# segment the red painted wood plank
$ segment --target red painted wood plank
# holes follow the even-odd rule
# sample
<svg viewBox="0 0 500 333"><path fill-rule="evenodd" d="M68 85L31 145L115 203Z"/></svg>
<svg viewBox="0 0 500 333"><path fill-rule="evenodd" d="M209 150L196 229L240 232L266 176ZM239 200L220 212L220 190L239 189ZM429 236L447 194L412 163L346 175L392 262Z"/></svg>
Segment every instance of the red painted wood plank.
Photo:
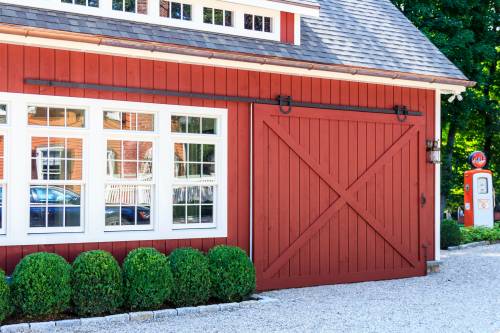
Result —
<svg viewBox="0 0 500 333"><path fill-rule="evenodd" d="M70 52L63 50L55 50L55 80L60 81L70 81ZM55 94L61 96L68 96L70 88L60 87L55 87Z"/></svg>
<svg viewBox="0 0 500 333"><path fill-rule="evenodd" d="M7 44L1 44L0 42L0 91L7 91L8 83L8 59Z"/></svg>
<svg viewBox="0 0 500 333"><path fill-rule="evenodd" d="M311 221L310 214L310 206L309 202L310 198L310 168L301 158L299 167L300 173L299 181L300 195L300 234L303 234L308 227ZM311 269L311 255L310 257L311 249L310 243L308 240L300 249L300 272L301 276L310 275ZM309 119L305 118L300 118L299 130L300 130L299 142L305 149L309 149L310 129ZM306 88L309 92L311 90Z"/></svg>
<svg viewBox="0 0 500 333"><path fill-rule="evenodd" d="M165 62L158 61L154 61L153 68L153 88L160 90L166 90L167 86L167 66ZM154 103L166 104L167 98L164 96L155 95L153 99Z"/></svg>
<svg viewBox="0 0 500 333"><path fill-rule="evenodd" d="M123 57L113 57L113 83L115 86L119 86L123 87L127 86L127 59ZM118 100L126 100L128 95L124 92L113 92L113 99Z"/></svg>
<svg viewBox="0 0 500 333"><path fill-rule="evenodd" d="M126 71L127 87L140 87L140 60L133 58L126 58ZM140 94L132 93L127 93L126 96L127 101L132 101L139 102L141 98Z"/></svg>
<svg viewBox="0 0 500 333"><path fill-rule="evenodd" d="M290 44L294 44L295 35L294 37L295 31L295 18L293 13L286 13L287 18L286 16L287 21L286 23L287 27L286 34L286 42Z"/></svg>
<svg viewBox="0 0 500 333"><path fill-rule="evenodd" d="M279 197L278 202L279 208L279 239L278 237L279 245L279 252L282 253L289 247L290 243L290 149L283 141L279 140L278 153L279 172L278 176L279 190ZM290 119L287 117L279 117L278 119L280 128L281 126L288 134L290 131ZM290 276L290 265L288 261L281 269L279 274L281 278Z"/></svg>
<svg viewBox="0 0 500 333"><path fill-rule="evenodd" d="M40 77L40 52L39 48L35 47L25 47L24 56L24 74L26 78L39 79ZM31 94L40 94L40 87L36 85L24 85L24 93ZM0 72L1 72L1 62L4 60L0 60ZM0 53L1 53L1 46L0 47ZM1 54L0 55L0 59L2 58ZM1 80L1 74L0 75L0 82ZM7 59L5 57L5 62Z"/></svg>
<svg viewBox="0 0 500 333"><path fill-rule="evenodd" d="M329 157L331 140L330 135L330 120L320 119L319 122L319 141L318 145L319 155L319 163L324 166L327 170L330 170L330 159ZM320 229L319 234L320 262L320 274L323 275L329 274L330 270L330 232L331 224L328 223ZM320 179L319 184L319 214L323 213L330 205L330 187L325 181ZM322 101L328 97L322 95ZM329 85L327 88L328 94L330 91Z"/></svg>
<svg viewBox="0 0 500 333"><path fill-rule="evenodd" d="M85 83L95 84L99 84L99 55L90 53L85 53L84 59L85 61ZM85 89L85 97L90 98L99 98L99 91L94 90L90 89Z"/></svg>
<svg viewBox="0 0 500 333"><path fill-rule="evenodd" d="M23 60L24 58L24 50L23 46L17 45L8 45L7 51L8 63L8 85L7 90L10 92L19 93L23 92L24 68Z"/></svg>
<svg viewBox="0 0 500 333"><path fill-rule="evenodd" d="M55 51L51 49L41 48L40 51L40 79L45 80L54 80L55 76ZM40 89L40 94L49 95L53 95L55 90L53 87L41 86Z"/></svg>
<svg viewBox="0 0 500 333"><path fill-rule="evenodd" d="M289 153L289 210L289 243L293 242L298 238L300 231L300 185L299 181L300 173L300 159L292 150ZM300 138L300 121L298 117L290 117L290 135L298 142ZM300 259L299 254L295 254L290 260L290 274L292 277L300 275Z"/></svg>
<svg viewBox="0 0 500 333"><path fill-rule="evenodd" d="M114 74L113 71L114 67L113 61L113 57L108 55L99 55L99 83L103 85L113 85ZM99 98L104 99L113 99L113 92L105 91L99 91Z"/></svg>
<svg viewBox="0 0 500 333"><path fill-rule="evenodd" d="M152 60L141 59L140 64L140 87L143 88L150 89L154 88L154 64ZM141 98L140 101L143 102L150 103L154 102L154 96L146 94L141 94Z"/></svg>
<svg viewBox="0 0 500 333"><path fill-rule="evenodd" d="M282 11L281 13L280 11L280 40L282 43L286 43L288 42L287 37L287 30L288 26L287 21L287 13Z"/></svg>
<svg viewBox="0 0 500 333"><path fill-rule="evenodd" d="M84 54L80 52L70 52L70 79L72 82L81 83L85 82L85 65ZM70 92L70 96L77 97L84 97L84 90L79 88L72 88ZM42 52L40 50L40 56L42 56Z"/></svg>

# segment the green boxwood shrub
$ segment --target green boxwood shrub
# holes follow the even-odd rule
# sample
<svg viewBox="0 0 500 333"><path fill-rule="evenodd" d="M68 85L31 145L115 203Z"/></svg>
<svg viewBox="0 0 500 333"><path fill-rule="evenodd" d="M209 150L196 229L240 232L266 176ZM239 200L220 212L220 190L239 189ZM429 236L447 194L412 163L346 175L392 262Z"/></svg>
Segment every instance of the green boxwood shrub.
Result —
<svg viewBox="0 0 500 333"><path fill-rule="evenodd" d="M124 293L126 305L132 309L154 309L160 307L167 299L170 295L173 288L173 279L171 270L166 256L153 248L139 248L129 253L123 264Z"/></svg>
<svg viewBox="0 0 500 333"><path fill-rule="evenodd" d="M170 300L176 306L191 306L206 303L210 297L210 275L207 258L198 250L190 248L180 248L173 251L169 257L169 262L172 272L174 280L174 286Z"/></svg>
<svg viewBox="0 0 500 333"><path fill-rule="evenodd" d="M104 313L111 313L117 310L123 303L123 294L122 273L118 263L110 253L100 250L93 250L81 254L74 260L71 278L71 282L73 290L73 303L77 314L83 316L96 315L100 315Z"/></svg>
<svg viewBox="0 0 500 333"><path fill-rule="evenodd" d="M446 249L451 246L455 246L460 245L461 241L461 235L460 228L456 222L452 220L443 220L441 224L441 249Z"/></svg>
<svg viewBox="0 0 500 333"><path fill-rule="evenodd" d="M496 227L492 228L478 227L465 227L461 229L461 243L464 244L481 241L500 241L500 228Z"/></svg>
<svg viewBox="0 0 500 333"><path fill-rule="evenodd" d="M10 289L7 283L4 271L0 270L0 324L11 314L12 310L10 295Z"/></svg>
<svg viewBox="0 0 500 333"><path fill-rule="evenodd" d="M212 292L212 296L217 299L224 302L229 302L240 301L251 294L255 289L256 284L255 269L252 263L246 253L241 248L221 245L213 248L208 253L208 257L211 281Z"/></svg>
<svg viewBox="0 0 500 333"><path fill-rule="evenodd" d="M51 253L40 252L28 255L22 259L15 269L12 278L12 301L17 311L21 314L29 318L54 315L63 312L70 307L71 293L70 277L71 267L61 256Z"/></svg>

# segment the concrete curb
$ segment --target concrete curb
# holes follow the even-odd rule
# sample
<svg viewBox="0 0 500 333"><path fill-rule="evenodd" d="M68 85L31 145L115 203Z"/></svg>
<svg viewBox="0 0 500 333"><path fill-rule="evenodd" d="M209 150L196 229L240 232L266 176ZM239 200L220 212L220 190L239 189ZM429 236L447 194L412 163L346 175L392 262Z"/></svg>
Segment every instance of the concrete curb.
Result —
<svg viewBox="0 0 500 333"><path fill-rule="evenodd" d="M476 242L464 244L461 245L448 247L448 251L455 251L464 249L477 247L482 246L490 245L492 243L489 241L478 241L480 242ZM492 242L495 243L497 242Z"/></svg>
<svg viewBox="0 0 500 333"><path fill-rule="evenodd" d="M277 299L266 296L254 295L252 300L245 301L238 303L226 303L196 306L197 307L186 307L171 309L165 309L154 311L146 311L134 312L111 315L103 317L96 317L76 319L71 319L45 322L23 323L0 326L0 333L6 333L35 332L51 332L57 327L76 327L90 325L103 325L109 323L121 323L136 322L156 320L160 320L177 316L192 314L204 314L222 311L233 311L239 309L257 306L279 301Z"/></svg>

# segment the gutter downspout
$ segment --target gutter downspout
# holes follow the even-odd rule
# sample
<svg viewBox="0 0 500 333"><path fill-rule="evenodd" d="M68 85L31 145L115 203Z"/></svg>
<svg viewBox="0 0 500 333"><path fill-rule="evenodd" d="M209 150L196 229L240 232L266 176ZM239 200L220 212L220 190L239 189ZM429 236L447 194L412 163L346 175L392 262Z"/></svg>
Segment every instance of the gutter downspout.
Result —
<svg viewBox="0 0 500 333"><path fill-rule="evenodd" d="M253 231L254 233L253 226L254 221L253 218L253 123L254 103L250 103L250 150L249 148L250 153L249 160L250 165L249 167L250 173L249 178L250 176L249 182L250 186L249 193L250 191L249 204L249 229L250 227L249 234L249 255L252 262L254 261L253 256Z"/></svg>

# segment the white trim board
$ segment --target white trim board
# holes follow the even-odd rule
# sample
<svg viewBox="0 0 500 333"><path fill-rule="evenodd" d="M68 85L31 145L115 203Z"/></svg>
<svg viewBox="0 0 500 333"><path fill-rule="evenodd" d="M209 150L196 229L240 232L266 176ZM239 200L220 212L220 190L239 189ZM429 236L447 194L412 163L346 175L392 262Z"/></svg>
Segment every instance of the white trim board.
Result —
<svg viewBox="0 0 500 333"><path fill-rule="evenodd" d="M22 245L100 242L227 237L227 132L227 109L118 101L83 98L10 93L0 93L0 100L9 102L9 114L7 135L10 145L6 151L6 168L17 172L8 174L6 234L0 236L0 245ZM67 136L82 136L85 144L83 155L85 188L84 199L85 205L82 210L84 217L83 232L38 233L30 233L29 222L29 186L31 177L30 148L30 134L46 134L53 129L27 126L27 106L32 104L77 106L87 110L86 120L87 126ZM104 221L104 185L106 181L106 138L110 136L133 140L141 133L128 135L124 132L102 130L102 113L104 109L151 112L155 113L156 131L147 137L154 137L155 150L153 160L154 184L152 229L146 230L133 230L107 231ZM174 113L218 118L218 133L214 135L199 135L195 142L217 142L216 155L217 190L215 207L216 223L205 228L176 229L172 222L173 153L170 117ZM58 129L53 132L70 133L72 129Z"/></svg>
<svg viewBox="0 0 500 333"><path fill-rule="evenodd" d="M459 94L467 90L464 86L399 79L395 79L384 77L344 73L302 68L264 64L259 64L234 60L227 60L197 56L137 49L73 41L59 40L46 38L0 33L0 43L5 43L58 49L128 57L181 63L230 68L271 73L320 78L378 84L391 85L412 88L430 89L433 90L439 89L442 94Z"/></svg>

